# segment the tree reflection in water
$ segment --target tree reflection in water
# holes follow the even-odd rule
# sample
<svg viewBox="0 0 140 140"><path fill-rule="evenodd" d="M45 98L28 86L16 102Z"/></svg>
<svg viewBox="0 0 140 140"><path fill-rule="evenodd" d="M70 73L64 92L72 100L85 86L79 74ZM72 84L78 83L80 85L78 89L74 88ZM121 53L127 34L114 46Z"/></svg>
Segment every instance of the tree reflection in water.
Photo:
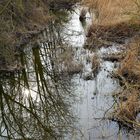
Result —
<svg viewBox="0 0 140 140"><path fill-rule="evenodd" d="M65 73L64 75L62 66L63 67L59 60L59 55L63 53L65 50L60 39L59 31L55 30L53 24L45 33L48 37L44 37L47 41L38 45L34 45L34 47L25 49L24 53L21 53L20 58L21 64L26 68L21 71L15 74L10 74L10 77L2 77L0 81L0 105L1 109L0 113L1 119L0 125L1 129L0 136L10 139L25 139L51 140L55 139L59 140L64 139L65 132L69 133L72 128L73 117L72 117L70 104L73 100L73 96L71 90L71 82L70 77Z"/></svg>

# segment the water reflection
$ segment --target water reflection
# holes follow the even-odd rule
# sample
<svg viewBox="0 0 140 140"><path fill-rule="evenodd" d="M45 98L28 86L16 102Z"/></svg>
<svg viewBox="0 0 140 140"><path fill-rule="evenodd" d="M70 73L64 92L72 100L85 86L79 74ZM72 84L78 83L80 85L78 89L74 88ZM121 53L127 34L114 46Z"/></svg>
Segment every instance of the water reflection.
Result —
<svg viewBox="0 0 140 140"><path fill-rule="evenodd" d="M19 61L23 67L23 71L17 71L16 73L10 72L3 75L3 72L0 76L2 76L0 80L0 122L0 136L7 140L7 139L30 140L28 139L47 140L116 140L121 139L125 140L130 139L138 139L136 135L126 134L120 130L118 124L108 120L107 121L108 113L114 106L114 101L112 97L112 92L116 91L119 86L117 82L109 76L114 69L114 63L106 61L101 61L101 68L99 72L96 76L88 80L84 78L87 74L93 74L92 67L92 63L89 57L93 57L93 52L84 49L83 47L86 29L88 27L83 28L79 20L80 9L75 9L76 12L72 14L69 22L63 28L62 23L51 22L46 30L36 39L37 41L26 46L23 52L20 54ZM110 51L106 48L102 48L96 52L102 59L103 55L112 51L116 51L113 47ZM91 22L89 18L87 21Z"/></svg>
<svg viewBox="0 0 140 140"><path fill-rule="evenodd" d="M63 70L63 66L59 59L60 54L65 53L65 48L61 42L60 38L59 33L52 23L50 28L43 33L48 35L44 37L46 41L42 43L36 43L29 47L25 48L24 52L20 56L20 61L24 69L20 72L14 73L7 77L6 78L2 77L0 81L0 105L1 109L0 114L1 118L0 125L1 129L0 134L1 137L9 139L37 139L43 140L47 139L51 140L55 139L59 140L63 139L65 134L70 132L72 129L72 125L74 120L71 113L71 107L70 106L73 100L71 77L68 76Z"/></svg>
<svg viewBox="0 0 140 140"><path fill-rule="evenodd" d="M85 37L86 29L90 23L90 19L87 18L87 23L86 27L82 26L79 20L79 8L77 8L75 13L72 14L72 17L70 21L66 26L67 26L68 30L64 31L70 34L71 33L70 37L65 39L72 45L72 46L75 51L75 55L74 57L76 61L81 62L82 62L83 66L83 70L82 71L79 75L75 75L72 80L73 80L76 86L75 94L77 95L77 100L78 100L73 106L73 110L79 120L76 124L75 124L77 128L79 128L81 133L75 131L72 137L67 138L66 140L118 140L118 139L122 140L126 140L130 139L132 140L139 139L139 137L129 132L129 133L121 129L120 128L116 122L109 121L108 119L111 113L115 106L115 101L112 97L112 93L115 92L115 93L119 91L119 87L118 83L115 79L111 78L111 74L115 67L115 63L103 60L102 58L103 54L110 55L110 52L115 52L120 50L116 44L112 46L109 48L100 48L102 49L97 48L94 52L87 50L86 51L83 47ZM93 77L92 77L91 72L93 75L92 67L92 63L90 58L91 58L96 54L101 59L100 64L100 69L97 74ZM89 80L84 77L88 75L90 75L91 77Z"/></svg>

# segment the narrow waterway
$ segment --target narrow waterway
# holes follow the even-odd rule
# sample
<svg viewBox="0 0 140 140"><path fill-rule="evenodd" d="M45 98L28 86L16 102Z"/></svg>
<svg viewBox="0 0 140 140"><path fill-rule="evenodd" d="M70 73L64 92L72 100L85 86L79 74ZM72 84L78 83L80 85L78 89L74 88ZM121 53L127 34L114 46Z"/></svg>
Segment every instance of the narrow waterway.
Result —
<svg viewBox="0 0 140 140"><path fill-rule="evenodd" d="M103 56L108 56L113 53L121 51L120 47L116 43L107 48L103 47L92 52L88 50L84 49L84 44L86 39L86 35L87 29L90 25L92 20L88 12L86 18L84 25L79 21L79 17L81 8L77 8L73 14L71 15L71 19L66 26L65 32L71 35L67 40L72 46L75 50L75 60L84 65L83 70L81 74L74 75L73 80L75 84L76 88L75 93L77 96L77 101L74 107L74 111L77 116L79 120L76 124L77 132L76 130L70 139L75 140L129 140L136 140L140 137L130 134L124 130L121 130L116 122L110 121L107 119L114 108L114 104L115 102L112 96L114 92L115 93L119 92L119 85L116 79L111 78L111 73L117 69L119 65L115 62L106 61L102 60ZM92 58L95 54L99 57L100 61L100 69L97 75L95 77L92 73ZM92 77L89 79L85 79L88 74Z"/></svg>
<svg viewBox="0 0 140 140"><path fill-rule="evenodd" d="M102 58L112 53L120 51L119 46L115 44L107 48L103 47L99 49L97 48L94 52L83 48L86 40L86 35L87 29L93 20L88 13L84 24L79 21L79 17L81 8L78 5L73 12L67 12L67 20L69 21L62 24L56 23L50 23L45 31L41 34L39 36L37 43L29 43L20 54L19 60L24 69L15 73L5 73L7 74L0 73L0 92L1 90L0 99L0 125L1 129L0 134L0 140L25 140L29 139L34 140L139 140L139 137L132 134L120 128L118 124L108 119L115 106L114 105L114 100L111 94L118 92L120 87L116 79L112 78L111 73L118 68L119 64L103 60ZM93 73L94 64L92 64L92 60L95 55L99 57L100 66L97 75Z"/></svg>

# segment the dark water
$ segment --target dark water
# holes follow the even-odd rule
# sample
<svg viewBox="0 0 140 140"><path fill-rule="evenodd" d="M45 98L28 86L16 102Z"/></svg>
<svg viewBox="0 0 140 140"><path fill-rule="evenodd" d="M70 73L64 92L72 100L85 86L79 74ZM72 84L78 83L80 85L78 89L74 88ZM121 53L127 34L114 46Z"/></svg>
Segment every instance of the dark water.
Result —
<svg viewBox="0 0 140 140"><path fill-rule="evenodd" d="M117 51L115 44L109 48L102 48L93 52L84 49L83 46L86 38L85 36L87 28L91 22L90 14L87 15L87 19L84 25L79 21L79 15L80 9L78 6L73 13L69 14L69 22L61 24L51 23L48 27L46 31L39 36L38 43L32 43L25 47L24 51L20 55L19 60L23 67L22 72L11 73L5 74L1 73L0 86L0 108L1 121L0 124L1 129L0 136L6 137L1 139L15 139L50 140L139 140L137 136L130 134L125 131L120 129L117 123L110 121L106 119L114 108L114 100L111 95L119 90L119 86L116 80L115 80L110 77L110 73L115 69L115 64L108 61L102 61L102 55ZM100 60L101 66L99 73L94 77L92 69L91 59L95 53L98 54ZM92 79L86 81L84 77L90 74Z"/></svg>

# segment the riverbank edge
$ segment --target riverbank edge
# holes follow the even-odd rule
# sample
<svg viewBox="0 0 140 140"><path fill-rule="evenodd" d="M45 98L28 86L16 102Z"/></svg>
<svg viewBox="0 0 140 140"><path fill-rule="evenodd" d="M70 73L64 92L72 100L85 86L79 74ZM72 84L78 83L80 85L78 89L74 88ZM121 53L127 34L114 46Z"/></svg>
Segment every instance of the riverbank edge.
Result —
<svg viewBox="0 0 140 140"><path fill-rule="evenodd" d="M87 38L84 48L93 51L97 50L103 47L110 47L114 44L121 47L122 51L118 53L114 53L113 52L111 56L106 56L102 59L105 61L110 61L114 63L115 62L119 63L118 69L114 71L111 76L115 79L120 83L120 92L118 93L117 91L112 95L114 99L115 103L113 107L114 107L114 111L109 115L109 119L110 119L117 122L121 125L136 131L140 128L140 118L137 117L140 112L140 58L140 19L136 19L134 20L130 19L125 21L119 22L114 23L116 24L109 24L105 25L96 23L94 23L90 26L86 36Z"/></svg>

